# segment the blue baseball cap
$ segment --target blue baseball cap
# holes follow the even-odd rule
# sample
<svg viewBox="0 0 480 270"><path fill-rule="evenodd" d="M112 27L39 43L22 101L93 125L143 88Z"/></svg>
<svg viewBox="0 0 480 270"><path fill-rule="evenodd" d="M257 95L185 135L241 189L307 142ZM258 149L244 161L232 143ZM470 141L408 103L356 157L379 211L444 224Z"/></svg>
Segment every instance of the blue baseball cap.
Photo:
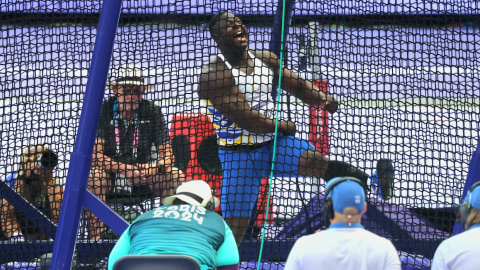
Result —
<svg viewBox="0 0 480 270"><path fill-rule="evenodd" d="M326 196L332 198L333 207L336 212L343 213L344 209L348 207L353 207L357 208L360 214L365 208L365 192L363 186L356 182L351 180L344 180L332 188ZM333 185L337 182L335 178L326 183L326 189Z"/></svg>
<svg viewBox="0 0 480 270"><path fill-rule="evenodd" d="M465 196L465 201L470 202L470 203L472 207L480 210L480 186L476 186L473 191L467 193L466 198Z"/></svg>

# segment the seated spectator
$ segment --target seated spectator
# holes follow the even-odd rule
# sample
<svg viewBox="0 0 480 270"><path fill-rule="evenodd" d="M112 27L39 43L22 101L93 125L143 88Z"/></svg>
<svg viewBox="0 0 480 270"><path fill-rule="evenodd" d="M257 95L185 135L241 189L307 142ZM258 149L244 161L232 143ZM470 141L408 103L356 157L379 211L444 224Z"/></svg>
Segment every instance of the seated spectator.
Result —
<svg viewBox="0 0 480 270"><path fill-rule="evenodd" d="M232 232L221 216L214 212L215 207L219 205L219 201L213 195L209 186L205 181L197 180L190 180L182 183L176 190L176 194L165 199L164 206L149 211L137 218L124 232L114 247L109 257L107 269L111 270L118 259L126 255L188 255L195 259L200 265L202 269L238 270L239 256L235 240Z"/></svg>
<svg viewBox="0 0 480 270"><path fill-rule="evenodd" d="M11 184L12 188L15 192L23 197L44 214L54 223L58 223L63 193L63 188L54 174L54 169L58 162L58 156L48 147L40 144L36 144L24 148L20 157L19 171L8 179L7 184ZM49 238L35 226L32 221L28 219L8 202L6 198L2 198L1 212L2 218L0 224L0 229L3 233L4 238L12 242L25 241L46 240Z"/></svg>
<svg viewBox="0 0 480 270"><path fill-rule="evenodd" d="M343 270L347 269L366 270L400 270L400 261L396 249L390 241L368 231L360 224L362 215L367 211L365 187L361 181L353 177L337 177L329 181L326 186L325 197L323 208L326 223L332 223L328 229L317 233L299 238L296 242L289 255L286 263L285 270L305 270L316 269Z"/></svg>
<svg viewBox="0 0 480 270"><path fill-rule="evenodd" d="M153 102L143 98L145 92L153 86L145 84L141 69L135 66L125 65L118 69L116 80L108 83L108 87L112 89L114 96L104 100L100 116L96 142L94 148L92 168L90 173L89 188L104 201L114 203L126 205L136 205L148 198L159 197L164 198L172 194L179 182L184 180L183 173L177 168L173 166L174 158L172 153L167 124L160 107ZM89 232L92 239L100 239L103 226L99 220L87 211L87 217L89 221ZM129 222L133 221L134 217L123 215Z"/></svg>
<svg viewBox="0 0 480 270"><path fill-rule="evenodd" d="M432 264L432 270L447 270L460 269L465 270L476 269L480 269L480 246L477 242L480 237L480 181L472 185L463 203L459 206L460 221L465 227L466 231L462 233L445 240L440 244L435 253Z"/></svg>

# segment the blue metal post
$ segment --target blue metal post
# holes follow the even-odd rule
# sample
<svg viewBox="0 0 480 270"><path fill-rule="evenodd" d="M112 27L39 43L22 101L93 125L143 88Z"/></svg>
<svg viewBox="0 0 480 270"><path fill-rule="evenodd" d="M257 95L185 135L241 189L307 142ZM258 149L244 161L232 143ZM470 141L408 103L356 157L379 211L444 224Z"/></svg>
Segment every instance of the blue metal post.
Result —
<svg viewBox="0 0 480 270"><path fill-rule="evenodd" d="M39 229L53 239L55 237L57 229L57 225L50 220L43 212L39 210L32 204L27 200L17 193L7 184L0 180L0 199L4 199L19 212L30 221L34 223Z"/></svg>
<svg viewBox="0 0 480 270"><path fill-rule="evenodd" d="M269 45L270 51L274 53L279 57L281 45L282 27L283 1L284 0L279 0L279 1L276 13L274 16L274 23L272 31L272 37ZM285 14L286 19L284 27L284 40L285 42L287 37L289 32L289 28L291 24L292 19L293 11L295 7L295 0L286 0L286 4L287 8Z"/></svg>
<svg viewBox="0 0 480 270"><path fill-rule="evenodd" d="M56 237L53 250L51 269L70 269L71 260L73 256L82 207L83 205L92 159L93 150L105 88L115 37L121 10L122 0L104 0L102 7L89 75L74 150L71 156L67 178L66 185Z"/></svg>
<svg viewBox="0 0 480 270"><path fill-rule="evenodd" d="M480 138L478 139L476 150L473 152L469 167L469 169L465 183L463 192L462 196L462 200L464 199L468 191L475 182L480 181ZM464 226L460 223L456 223L454 227L454 229L452 233L452 236L456 235L464 231Z"/></svg>
<svg viewBox="0 0 480 270"><path fill-rule="evenodd" d="M282 33L284 37L284 42L285 42L289 32L289 28L291 24L292 19L293 11L295 7L295 0L286 0L286 4L285 17L284 34L282 31L282 24L283 4L283 0L278 0L278 5L277 10L274 16L274 23L272 31L272 37L269 45L270 51L274 53L280 58L281 42ZM277 90L274 86L272 94L274 100L276 100ZM284 57L284 62L286 59Z"/></svg>

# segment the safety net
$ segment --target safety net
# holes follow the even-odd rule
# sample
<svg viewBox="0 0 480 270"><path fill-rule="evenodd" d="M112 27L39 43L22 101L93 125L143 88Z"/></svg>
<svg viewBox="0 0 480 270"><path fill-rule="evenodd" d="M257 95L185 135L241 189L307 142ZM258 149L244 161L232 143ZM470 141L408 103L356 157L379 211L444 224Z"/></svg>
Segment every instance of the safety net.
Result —
<svg viewBox="0 0 480 270"><path fill-rule="evenodd" d="M438 1L434 2L367 0L358 1L274 0L170 0L148 1L124 0L117 29L93 153L88 189L130 223L143 213L160 206L182 181L203 180L209 183L220 204L214 210L226 219L240 243L240 269L282 269L293 245L298 238L327 228L323 213L326 181L338 176L358 177L365 185L367 208L362 220L365 229L391 240L398 252L405 269L427 269L438 245L452 233L471 157L480 134L479 45L479 8L475 1ZM54 242L71 154L76 140L83 103L103 0L76 1L10 0L0 2L0 132L1 136L0 173L1 196L0 227L0 269L43 269L48 266ZM75 268L102 269L107 268L107 259L119 235L85 209L82 213L74 259Z"/></svg>

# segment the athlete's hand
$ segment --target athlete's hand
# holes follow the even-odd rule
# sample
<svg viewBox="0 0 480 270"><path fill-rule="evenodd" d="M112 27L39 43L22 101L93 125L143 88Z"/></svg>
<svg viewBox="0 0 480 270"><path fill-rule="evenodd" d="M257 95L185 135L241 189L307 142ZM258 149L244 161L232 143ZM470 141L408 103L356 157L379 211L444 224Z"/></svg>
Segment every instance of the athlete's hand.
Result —
<svg viewBox="0 0 480 270"><path fill-rule="evenodd" d="M325 102L324 109L333 114L334 113L338 110L338 101L332 97L330 96L328 96L326 101Z"/></svg>
<svg viewBox="0 0 480 270"><path fill-rule="evenodd" d="M279 121L279 126L278 128L279 132L280 132L287 136L295 136L296 132L296 124L291 121Z"/></svg>

